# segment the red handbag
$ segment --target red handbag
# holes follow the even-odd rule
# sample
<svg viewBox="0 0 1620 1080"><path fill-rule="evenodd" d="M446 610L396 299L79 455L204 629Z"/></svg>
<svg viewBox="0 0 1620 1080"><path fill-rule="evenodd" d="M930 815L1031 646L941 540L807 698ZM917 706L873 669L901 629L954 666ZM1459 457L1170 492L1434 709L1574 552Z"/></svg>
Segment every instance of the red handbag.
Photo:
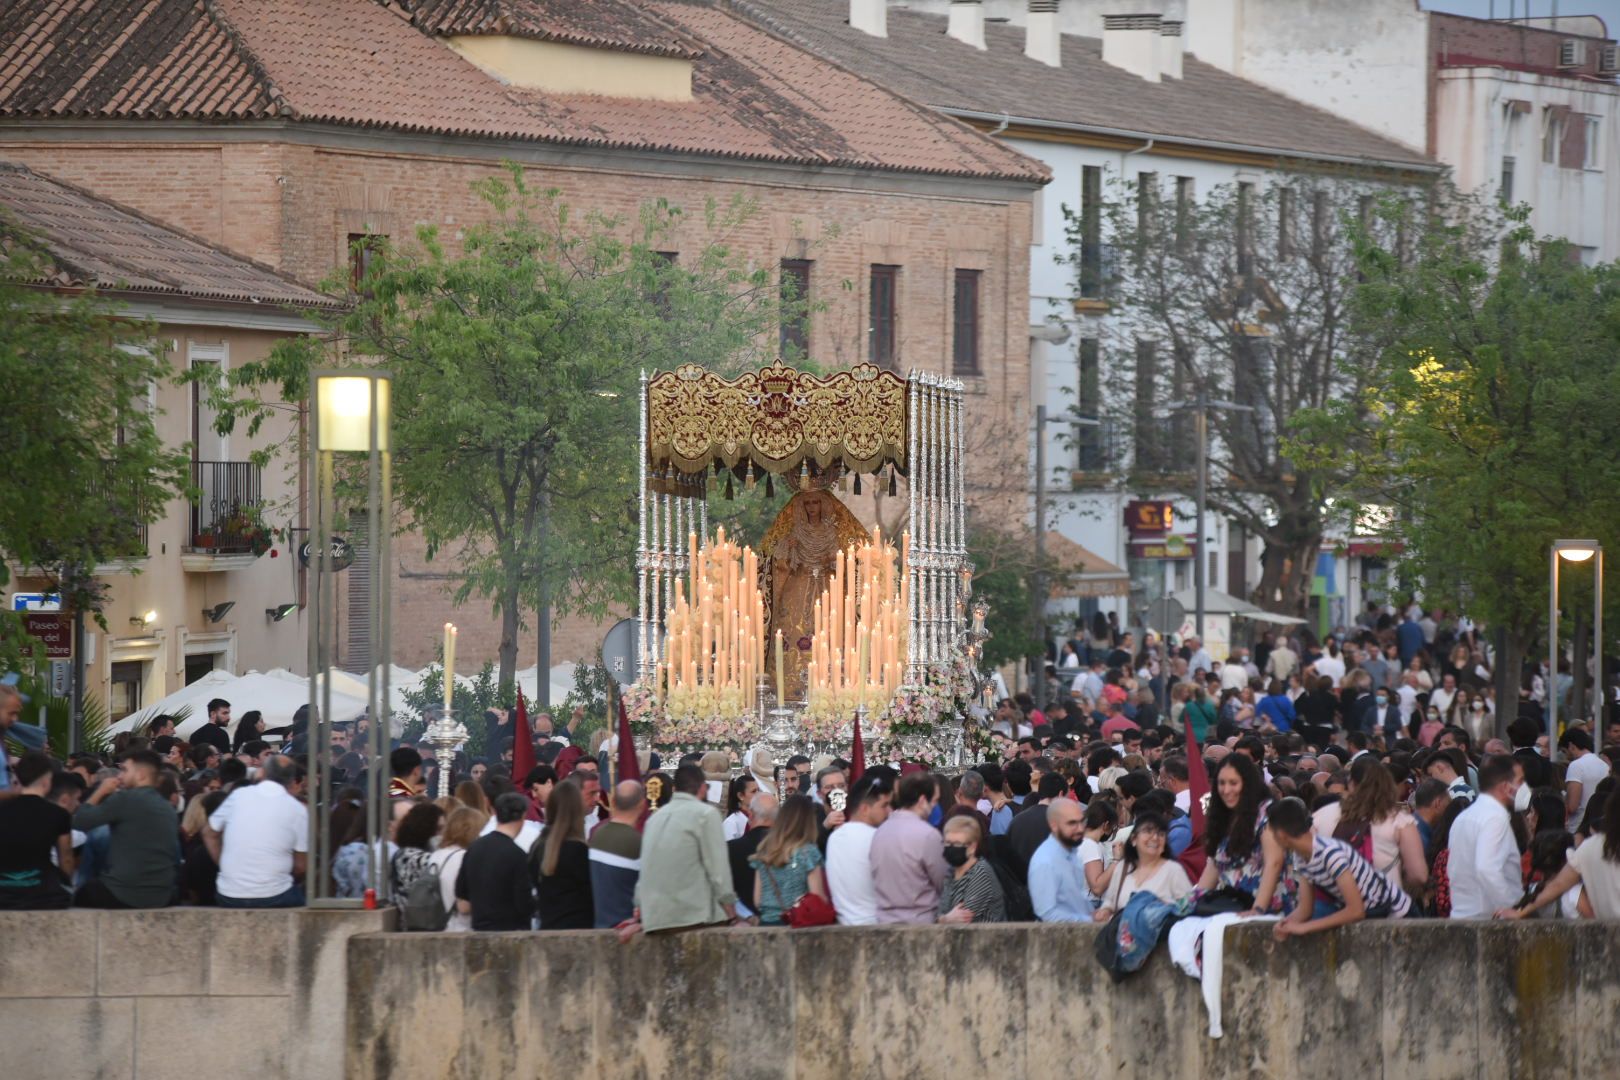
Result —
<svg viewBox="0 0 1620 1080"><path fill-rule="evenodd" d="M833 925L837 922L836 910L829 900L813 892L807 892L783 913L783 919L791 928L803 928ZM780 907L781 895L770 869L761 867Z"/></svg>

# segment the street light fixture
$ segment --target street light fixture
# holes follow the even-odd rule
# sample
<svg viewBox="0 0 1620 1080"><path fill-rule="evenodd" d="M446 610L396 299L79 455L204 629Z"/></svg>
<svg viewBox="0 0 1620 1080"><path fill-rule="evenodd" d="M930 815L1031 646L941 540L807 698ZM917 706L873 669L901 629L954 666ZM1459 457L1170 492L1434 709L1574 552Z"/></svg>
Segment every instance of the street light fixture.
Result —
<svg viewBox="0 0 1620 1080"><path fill-rule="evenodd" d="M369 879L379 900L388 900L390 875L378 855L388 809L386 771L391 643L391 375L378 369L316 370L310 375L311 433L315 472L313 517L309 564L314 573L314 586L308 594L311 746L328 747L332 740L331 678L321 677L335 666L338 567L332 553L337 454L364 455L363 464L355 462L366 478L365 539L370 551L364 571L368 585L367 640L373 644L366 675L369 734L366 810ZM309 756L310 906L352 906L333 898L331 828L333 769L328 755L314 752ZM266 610L273 622L284 618L283 605Z"/></svg>
<svg viewBox="0 0 1620 1080"><path fill-rule="evenodd" d="M1550 562L1549 654L1547 728L1550 754L1556 752L1558 732L1557 725L1558 698L1557 685L1557 662L1560 654L1559 639L1559 560L1576 563L1594 560L1594 653L1596 657L1594 723L1594 747L1601 750L1603 734L1602 711L1604 701L1604 674L1602 653L1603 633L1602 611L1603 597L1603 554L1600 542L1593 540L1556 540L1551 547ZM1585 698L1585 686L1578 688L1577 701Z"/></svg>
<svg viewBox="0 0 1620 1080"><path fill-rule="evenodd" d="M1231 412L1254 412L1254 407L1229 401L1212 399L1202 389L1194 399L1170 402L1166 407L1169 411L1191 411L1195 415L1197 452L1196 481L1196 545L1194 553L1195 589L1195 629L1201 645L1204 637L1205 602L1207 567L1207 545L1205 531L1207 502L1208 444L1208 412L1213 409Z"/></svg>

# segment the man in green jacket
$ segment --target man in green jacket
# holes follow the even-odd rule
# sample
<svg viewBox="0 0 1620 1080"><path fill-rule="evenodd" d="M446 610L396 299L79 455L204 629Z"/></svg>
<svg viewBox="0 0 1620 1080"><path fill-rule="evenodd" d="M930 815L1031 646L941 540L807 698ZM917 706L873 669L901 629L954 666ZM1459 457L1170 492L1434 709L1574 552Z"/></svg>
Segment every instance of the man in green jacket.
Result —
<svg viewBox="0 0 1620 1080"><path fill-rule="evenodd" d="M648 932L683 930L737 922L734 894L720 811L697 797L707 782L702 768L688 763L675 770L672 801L651 816L645 827L641 849L641 872L635 892L640 915L639 928Z"/></svg>
<svg viewBox="0 0 1620 1080"><path fill-rule="evenodd" d="M98 878L83 885L76 894L75 906L97 908L161 908L174 903L180 843L176 810L157 790L162 760L151 750L134 750L120 759L120 776L103 781L73 816L74 827L86 832L103 825L111 827L107 870Z"/></svg>

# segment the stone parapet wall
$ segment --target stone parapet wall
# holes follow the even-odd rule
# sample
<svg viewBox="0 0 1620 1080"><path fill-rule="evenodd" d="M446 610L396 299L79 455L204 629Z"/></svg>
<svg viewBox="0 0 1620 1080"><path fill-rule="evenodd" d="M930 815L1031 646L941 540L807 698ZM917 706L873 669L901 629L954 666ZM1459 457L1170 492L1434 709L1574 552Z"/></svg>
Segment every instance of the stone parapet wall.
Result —
<svg viewBox="0 0 1620 1080"><path fill-rule="evenodd" d="M967 928L833 928L811 931L719 930L617 943L609 932L491 935L370 935L350 939L348 1076L353 1080L409 1077L724 1078L935 1078L1212 1077L1613 1077L1620 1050L1620 931L1613 923L1456 924L1413 921L1371 924L1277 945L1264 925L1235 927L1227 936L1223 1039L1210 1040L1199 983L1172 969L1161 951L1140 975L1114 986L1094 960L1095 928L1030 925Z"/></svg>
<svg viewBox="0 0 1620 1080"><path fill-rule="evenodd" d="M238 1075L260 1080L289 1076L305 1080L335 1080L342 1076L347 984L344 943L351 934L380 932L392 925L392 911L318 910L239 910L177 908L151 911L0 912L0 1036L6 1080L79 1080L83 1078L142 1080Z"/></svg>

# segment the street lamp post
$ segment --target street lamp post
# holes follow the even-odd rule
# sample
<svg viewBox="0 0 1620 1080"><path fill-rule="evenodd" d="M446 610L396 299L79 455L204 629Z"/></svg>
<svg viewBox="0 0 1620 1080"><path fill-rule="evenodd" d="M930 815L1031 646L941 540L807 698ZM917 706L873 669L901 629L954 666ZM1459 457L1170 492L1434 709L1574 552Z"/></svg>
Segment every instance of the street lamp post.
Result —
<svg viewBox="0 0 1620 1080"><path fill-rule="evenodd" d="M367 713L369 724L366 808L368 870L376 896L387 901L390 877L378 854L387 824L389 693L391 650L391 376L372 368L319 370L311 373L310 394L315 476L310 564L314 572L314 588L309 591L310 744L308 786L310 838L309 899L312 905L349 906L332 898L331 861L332 764L325 750L332 742L331 669L335 660L337 572L331 553L336 504L337 454L364 455L368 596L368 632Z"/></svg>
<svg viewBox="0 0 1620 1080"><path fill-rule="evenodd" d="M1557 540L1552 544L1550 557L1549 655L1547 727L1550 755L1556 752L1558 699L1557 686L1557 663L1560 654L1559 639L1559 564L1561 560L1576 563L1594 560L1594 589L1593 646L1596 657L1594 721L1594 745L1601 750L1603 736L1602 709L1604 701L1603 638L1602 606L1603 600L1603 550L1597 540ZM1585 700L1585 687L1579 687L1576 700Z"/></svg>
<svg viewBox="0 0 1620 1080"><path fill-rule="evenodd" d="M1212 408L1232 412L1254 412L1253 407L1229 401L1212 399L1201 389L1194 399L1186 401L1172 401L1166 408L1171 411L1190 411L1195 415L1195 439L1197 451L1195 503L1196 507L1196 542L1194 550L1195 616L1195 631L1202 645L1204 633L1207 556L1205 529L1207 506L1208 442L1208 413Z"/></svg>

